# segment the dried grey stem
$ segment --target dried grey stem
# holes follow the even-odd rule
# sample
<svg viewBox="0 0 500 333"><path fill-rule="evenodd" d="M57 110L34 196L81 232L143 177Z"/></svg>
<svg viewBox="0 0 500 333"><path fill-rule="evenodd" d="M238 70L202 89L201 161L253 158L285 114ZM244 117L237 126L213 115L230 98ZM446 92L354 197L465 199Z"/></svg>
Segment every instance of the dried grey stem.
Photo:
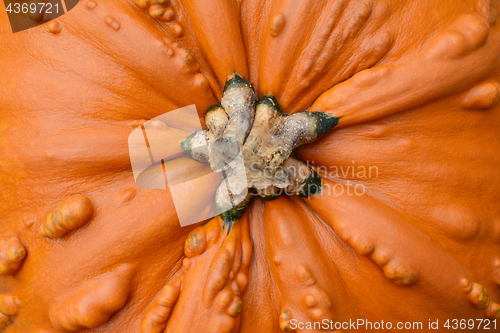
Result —
<svg viewBox="0 0 500 333"><path fill-rule="evenodd" d="M208 109L205 116L207 130L194 133L183 142L183 148L192 158L201 162L210 162L213 171L224 171L225 177L216 194L216 203L220 212L225 212L233 207L232 211L222 214L225 220L237 220L249 201L250 196L253 192L266 199L271 199L284 192L289 195L306 196L320 192L322 183L321 178L304 163L290 156L297 147L316 140L325 134L338 124L338 119L322 112L301 112L291 115L282 113L274 96L263 96L256 104L256 97L252 85L242 77L234 76L226 84L221 104Z"/></svg>

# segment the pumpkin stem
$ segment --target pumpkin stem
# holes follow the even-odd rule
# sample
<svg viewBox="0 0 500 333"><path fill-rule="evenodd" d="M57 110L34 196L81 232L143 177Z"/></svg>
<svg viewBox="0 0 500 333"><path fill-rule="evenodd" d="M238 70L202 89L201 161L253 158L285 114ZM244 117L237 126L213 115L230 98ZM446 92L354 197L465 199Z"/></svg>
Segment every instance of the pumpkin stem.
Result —
<svg viewBox="0 0 500 333"><path fill-rule="evenodd" d="M300 112L290 115L283 112L274 96L266 95L257 100L251 83L235 74L226 81L224 92L220 105L215 105L207 109L205 116L206 130L193 133L182 143L182 147L188 156L200 162L210 162L213 171L224 172L224 180L218 188L215 200L218 213L230 231L234 222L240 219L249 204L251 197L257 195L266 200L273 200L282 193L306 197L319 193L322 187L322 179L314 170L293 156L294 151L302 145L313 142L325 135L337 125L339 119L323 112Z"/></svg>

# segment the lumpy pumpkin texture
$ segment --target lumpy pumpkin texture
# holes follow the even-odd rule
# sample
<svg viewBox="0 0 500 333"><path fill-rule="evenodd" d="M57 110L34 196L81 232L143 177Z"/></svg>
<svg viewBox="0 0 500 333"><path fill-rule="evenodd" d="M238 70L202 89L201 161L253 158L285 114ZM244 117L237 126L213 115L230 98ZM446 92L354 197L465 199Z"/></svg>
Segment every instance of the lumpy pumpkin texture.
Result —
<svg viewBox="0 0 500 333"><path fill-rule="evenodd" d="M0 328L6 332L220 332L273 333L294 331L293 322L368 320L372 322L423 322L452 319L500 319L500 67L499 0L375 0L296 1L274 0L82 0L71 12L47 24L15 34L0 33ZM292 156L309 165L323 180L323 192L303 198L280 195L272 201L253 200L228 234L220 216L196 225L180 227L170 190L144 190L134 182L126 140L133 129L168 111L195 104L205 128L218 125L204 119L205 110L223 100L225 80L236 75L251 82L256 100L271 94L287 115L316 110L338 120L338 125L325 136L294 151ZM153 167L170 168L181 179L206 172L208 165L183 156ZM203 198L202 192L215 193L218 183L188 192L194 203ZM10 30L4 4L0 1L0 29ZM268 135L264 125L255 137Z"/></svg>

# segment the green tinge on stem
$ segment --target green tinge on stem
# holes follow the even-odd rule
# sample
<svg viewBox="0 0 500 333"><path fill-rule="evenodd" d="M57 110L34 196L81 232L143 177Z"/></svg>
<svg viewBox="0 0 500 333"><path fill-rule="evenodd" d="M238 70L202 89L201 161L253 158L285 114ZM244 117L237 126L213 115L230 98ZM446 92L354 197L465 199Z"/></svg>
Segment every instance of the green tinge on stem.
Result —
<svg viewBox="0 0 500 333"><path fill-rule="evenodd" d="M233 86L239 85L243 85L248 87L254 90L252 85L249 81L242 77L238 75L234 75L233 77L225 81L224 92L226 91Z"/></svg>
<svg viewBox="0 0 500 333"><path fill-rule="evenodd" d="M225 226L229 226L230 229L234 223L240 219L243 215L247 207L249 206L252 196L250 193L246 198L237 205L230 209L218 215L220 216L220 217L223 221Z"/></svg>
<svg viewBox="0 0 500 333"><path fill-rule="evenodd" d="M301 191L298 195L298 196L303 197L308 197L312 195L315 195L321 192L323 187L323 181L320 175L317 173L311 168L310 167L311 173L307 179L302 187Z"/></svg>
<svg viewBox="0 0 500 333"><path fill-rule="evenodd" d="M309 117L313 118L315 122L316 126L316 134L318 139L325 135L335 127L339 124L339 118L333 116L324 112L320 111L316 111L314 112L307 112Z"/></svg>
<svg viewBox="0 0 500 333"><path fill-rule="evenodd" d="M192 138L196 135L198 131L195 131L189 135L182 143L181 141L181 148L186 154L189 158L192 158L191 152L192 148Z"/></svg>

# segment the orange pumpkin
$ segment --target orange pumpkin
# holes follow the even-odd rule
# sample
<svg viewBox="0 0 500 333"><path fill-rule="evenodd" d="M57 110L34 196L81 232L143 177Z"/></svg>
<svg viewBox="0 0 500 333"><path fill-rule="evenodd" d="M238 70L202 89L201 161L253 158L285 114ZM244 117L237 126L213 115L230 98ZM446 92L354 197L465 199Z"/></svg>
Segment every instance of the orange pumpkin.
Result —
<svg viewBox="0 0 500 333"><path fill-rule="evenodd" d="M495 0L337 0L333 1L226 0L83 0L71 12L57 19L57 30L45 24L16 34L0 34L0 199L0 322L5 332L246 332L315 331L303 325L328 322L328 331L372 332L383 321L395 327L420 322L424 331L438 319L438 332L454 326L453 320L474 320L473 331L480 331L500 325L500 108L500 62L499 1ZM305 198L282 196L273 201L253 200L243 216L227 235L218 216L204 225L180 226L169 190L140 189L133 179L126 138L137 125L169 111L194 103L200 115L222 98L224 81L234 73L250 80L258 96L274 95L284 112L321 111L340 119L337 127L319 141L301 147L296 153L297 158L314 166L323 179L323 193ZM164 166L175 169L179 176L210 169L208 165L184 157ZM3 2L0 6L0 30L10 30ZM189 192L195 203L209 187ZM354 328L348 322L364 323Z"/></svg>

